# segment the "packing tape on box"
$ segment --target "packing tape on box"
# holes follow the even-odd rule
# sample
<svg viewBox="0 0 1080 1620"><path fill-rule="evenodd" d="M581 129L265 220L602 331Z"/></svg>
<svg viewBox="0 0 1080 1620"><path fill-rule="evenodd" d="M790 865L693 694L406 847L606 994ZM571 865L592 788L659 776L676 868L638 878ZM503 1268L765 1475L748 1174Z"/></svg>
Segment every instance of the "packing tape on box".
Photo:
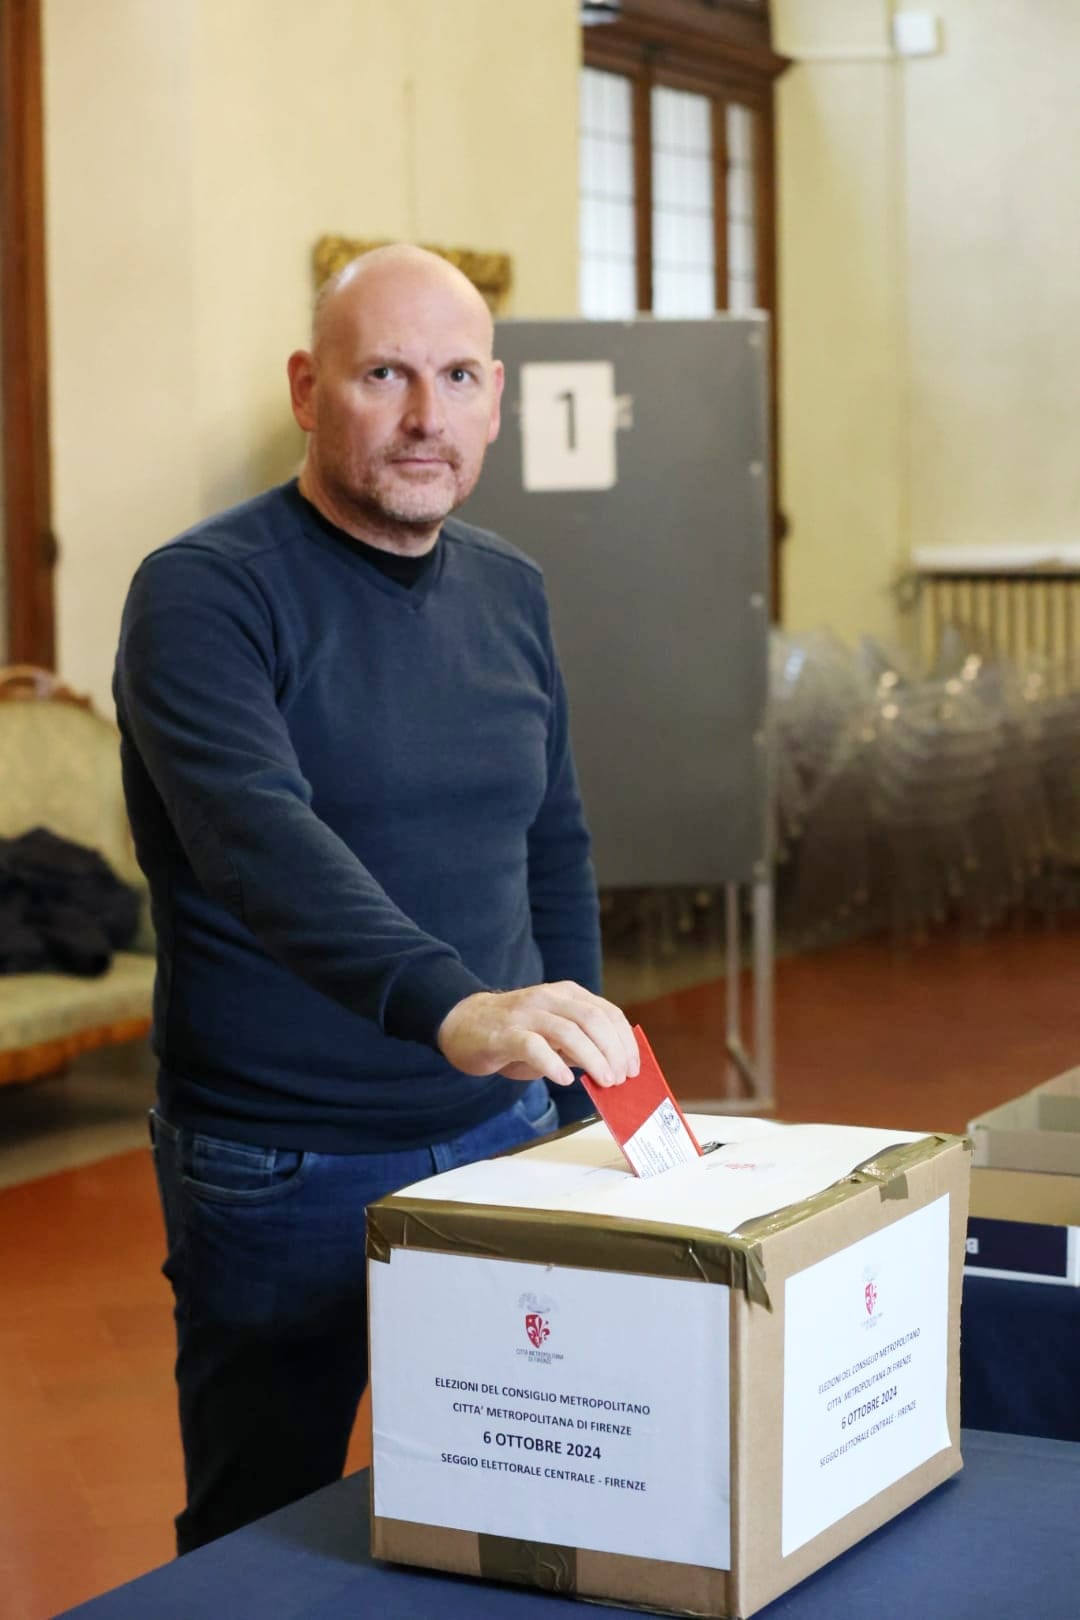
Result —
<svg viewBox="0 0 1080 1620"><path fill-rule="evenodd" d="M837 1207L870 1185L877 1185L881 1201L906 1201L909 1195L906 1170L926 1160L928 1147L936 1148L957 1143L970 1147L966 1138L938 1133L924 1136L913 1142L896 1145L854 1169L847 1177L799 1203L789 1205L771 1214L743 1224L738 1230L739 1236L748 1242L754 1244L831 1208Z"/></svg>
<svg viewBox="0 0 1080 1620"><path fill-rule="evenodd" d="M476 1539L480 1576L495 1582L533 1587L555 1595L581 1596L598 1606L609 1606L614 1600L598 1595L604 1590L603 1583L596 1584L596 1562L623 1567L632 1562L636 1567L635 1580L640 1581L642 1567L663 1571L664 1586L670 1581L670 1566L622 1555L581 1554L572 1547L525 1541L478 1532ZM669 1597L664 1599L663 1612L690 1620L705 1614L732 1612L726 1601L687 1608L672 1605ZM621 1593L617 1601L620 1607L653 1614L657 1613L657 1600L637 1601ZM709 1581L718 1576L726 1582L728 1572L700 1571ZM584 1560L585 1574L579 1578L579 1565Z"/></svg>
<svg viewBox="0 0 1080 1620"><path fill-rule="evenodd" d="M723 1284L744 1292L751 1301L771 1309L762 1261L756 1243L694 1228L655 1223L625 1221L606 1216L476 1205L392 1196L368 1209L367 1258L389 1264L393 1248L417 1248L431 1251L548 1264L556 1263L584 1268Z"/></svg>
<svg viewBox="0 0 1080 1620"><path fill-rule="evenodd" d="M563 1595L575 1594L577 1588L576 1567L577 1554L575 1548L520 1540L480 1532L478 1538L480 1573L486 1579L507 1583L535 1587L547 1592Z"/></svg>
<svg viewBox="0 0 1080 1620"><path fill-rule="evenodd" d="M882 1200L906 1200L908 1196L906 1171L924 1160L927 1142L942 1146L956 1143L965 1144L965 1138L938 1133L921 1138L915 1142L898 1145L852 1171L852 1179L877 1183Z"/></svg>
<svg viewBox="0 0 1080 1620"><path fill-rule="evenodd" d="M416 1248L438 1252L595 1269L723 1284L744 1293L750 1302L772 1310L760 1242L846 1201L875 1184L883 1201L907 1201L907 1170L925 1160L929 1150L966 1140L946 1134L934 1134L894 1146L854 1170L849 1176L809 1198L744 1224L734 1235L666 1224L625 1221L611 1216L478 1205L392 1196L368 1209L368 1259L389 1264L393 1248Z"/></svg>

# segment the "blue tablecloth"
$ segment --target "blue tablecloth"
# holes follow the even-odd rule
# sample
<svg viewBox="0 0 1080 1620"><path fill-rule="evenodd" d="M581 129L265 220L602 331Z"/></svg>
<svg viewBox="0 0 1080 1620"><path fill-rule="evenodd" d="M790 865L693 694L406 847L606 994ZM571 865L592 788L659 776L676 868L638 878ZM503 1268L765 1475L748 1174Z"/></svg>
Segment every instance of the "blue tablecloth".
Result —
<svg viewBox="0 0 1080 1620"><path fill-rule="evenodd" d="M965 1427L1039 1436L1080 1442L1080 1288L1003 1280L968 1275L964 1280L961 1343L961 1421ZM1075 1612L1080 1618L1080 1595Z"/></svg>
<svg viewBox="0 0 1080 1620"><path fill-rule="evenodd" d="M963 1472L763 1611L760 1620L1019 1620L1078 1620L1080 1607L1080 1445L965 1431ZM81 1620L407 1620L566 1620L592 1611L571 1607L572 1600L427 1572L371 1563L368 1550L368 1475L359 1473L202 1550L69 1612ZM597 1612L629 1618L632 1611L611 1607Z"/></svg>

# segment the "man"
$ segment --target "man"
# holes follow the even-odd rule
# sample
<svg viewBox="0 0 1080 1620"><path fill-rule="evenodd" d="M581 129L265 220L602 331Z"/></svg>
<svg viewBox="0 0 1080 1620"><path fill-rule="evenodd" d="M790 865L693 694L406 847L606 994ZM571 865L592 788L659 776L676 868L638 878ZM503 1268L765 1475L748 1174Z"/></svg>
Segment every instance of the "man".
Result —
<svg viewBox="0 0 1080 1620"><path fill-rule="evenodd" d="M437 256L402 245L363 255L329 284L317 304L311 346L288 360L293 412L309 443L299 479L199 525L142 563L125 607L115 678L126 793L139 859L149 879L158 944L154 1031L160 1086L151 1125L176 1306L178 1387L188 1504L177 1520L178 1550L187 1551L339 1477L366 1373L364 1210L369 1202L416 1179L530 1139L590 1110L574 1066L611 1085L637 1070L636 1045L622 1012L601 998L595 890L540 571L501 539L446 518L470 494L498 428L502 378L485 303L467 280Z"/></svg>

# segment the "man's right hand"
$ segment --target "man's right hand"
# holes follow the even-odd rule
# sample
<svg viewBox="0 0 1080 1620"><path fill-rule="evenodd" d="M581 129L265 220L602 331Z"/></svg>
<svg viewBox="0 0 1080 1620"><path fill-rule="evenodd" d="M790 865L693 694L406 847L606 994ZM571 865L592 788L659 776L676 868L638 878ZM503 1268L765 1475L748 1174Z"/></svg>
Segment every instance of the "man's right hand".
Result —
<svg viewBox="0 0 1080 1620"><path fill-rule="evenodd" d="M543 1078L560 1085L573 1084L572 1066L582 1069L599 1085L613 1087L639 1071L639 1055L632 1030L621 1009L570 980L504 992L480 992L466 997L447 1014L437 1033L437 1044L448 1061L461 1072L475 1076L499 1074L510 1079L526 1081Z"/></svg>

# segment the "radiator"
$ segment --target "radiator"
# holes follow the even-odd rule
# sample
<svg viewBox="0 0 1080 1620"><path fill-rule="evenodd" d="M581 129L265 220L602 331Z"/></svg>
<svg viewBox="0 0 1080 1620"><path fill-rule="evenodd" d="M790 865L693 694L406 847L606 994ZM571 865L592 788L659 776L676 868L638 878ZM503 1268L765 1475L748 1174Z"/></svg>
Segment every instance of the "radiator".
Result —
<svg viewBox="0 0 1080 1620"><path fill-rule="evenodd" d="M919 644L925 668L934 666L944 633L950 626L960 631L976 651L1009 660L1021 668L1038 663L1068 668L1080 667L1080 545L1049 551L1031 547L988 548L921 548L914 553L914 584L919 613Z"/></svg>

